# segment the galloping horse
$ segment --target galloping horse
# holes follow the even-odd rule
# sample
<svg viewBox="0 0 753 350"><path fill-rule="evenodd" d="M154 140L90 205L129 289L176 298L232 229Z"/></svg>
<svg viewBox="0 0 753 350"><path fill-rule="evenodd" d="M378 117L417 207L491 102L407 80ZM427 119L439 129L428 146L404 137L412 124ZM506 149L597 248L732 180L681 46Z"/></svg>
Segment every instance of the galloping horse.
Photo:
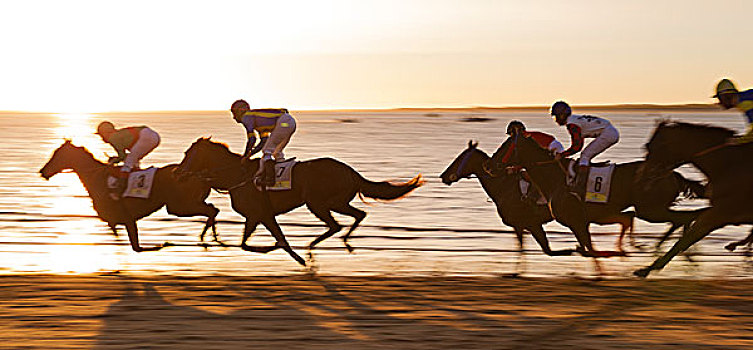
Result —
<svg viewBox="0 0 753 350"><path fill-rule="evenodd" d="M521 136L508 138L503 147L516 147L510 162L524 166L532 178L534 186L538 187L550 201L553 215L557 221L569 228L580 238L579 243L589 242L588 222L595 218L607 218L617 216L626 208L634 205L636 217L651 222L671 222L672 226L662 239L663 240L679 226L688 226L704 209L689 211L674 211L669 209L680 193L702 196L705 189L699 183L685 179L679 173L667 174L649 187L635 181L636 174L643 162L633 162L616 165L612 181L612 189L607 203L599 204L584 203L568 191L566 183L567 175L565 170L573 160L567 159L557 160L546 150L542 148L532 139Z"/></svg>
<svg viewBox="0 0 753 350"><path fill-rule="evenodd" d="M169 165L158 169L155 175L151 193L148 199L124 197L117 201L110 197L106 179L112 171L119 171L113 167L96 160L92 154L84 148L73 145L70 140L66 140L53 154L51 158L39 172L43 178L48 179L64 170L72 169L76 173L92 199L93 206L99 218L108 223L113 233L117 235L116 225L121 224L125 225L132 249L137 252L159 250L170 244L166 243L151 247L140 247L136 221L154 212L166 205L168 213L182 217L195 216L199 215L209 217L201 234L201 240L210 226L216 239L215 218L219 211L211 204L205 202L211 188L197 180L179 182L172 174L177 165Z"/></svg>
<svg viewBox="0 0 753 350"><path fill-rule="evenodd" d="M753 164L749 161L753 155L753 144L734 145L726 143L728 139L734 135L734 131L724 128L690 123L661 121L646 146L647 154L644 168L640 176L650 182L683 164L691 163L705 174L709 182L711 207L701 214L669 251L650 265L634 272L636 276L645 277L653 270L660 270L675 256L684 251L714 230L730 224L736 225L753 223L753 211L749 202L753 195ZM747 243L747 239L729 245L725 248L732 250L738 245Z"/></svg>
<svg viewBox="0 0 753 350"><path fill-rule="evenodd" d="M330 158L321 158L297 163L292 174L292 189L283 191L261 191L250 181L258 166L258 162L253 160L244 165L241 161L241 156L230 151L226 145L212 141L208 138L200 138L190 146L175 173L182 175L193 174L204 180L212 188L229 191L233 209L246 218L244 233L241 244L243 250L265 253L281 247L303 266L306 262L291 249L275 219L276 215L287 212L305 204L308 209L328 226L328 230L309 244L309 250L315 247L318 243L340 231L343 227L332 217L332 211L353 217L355 220L343 238L347 249L353 251L347 241L349 237L365 217L367 213L348 204L357 194L376 199L392 200L401 198L423 184L420 175L405 183L395 185L387 182L373 182L366 179L348 165ZM276 238L277 244L269 247L249 246L245 244L260 222Z"/></svg>

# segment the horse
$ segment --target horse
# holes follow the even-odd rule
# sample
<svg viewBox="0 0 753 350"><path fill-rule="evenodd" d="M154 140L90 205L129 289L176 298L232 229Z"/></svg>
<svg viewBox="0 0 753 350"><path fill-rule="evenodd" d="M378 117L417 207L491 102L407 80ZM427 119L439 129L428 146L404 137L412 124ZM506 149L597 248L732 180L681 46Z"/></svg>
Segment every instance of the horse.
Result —
<svg viewBox="0 0 753 350"><path fill-rule="evenodd" d="M348 251L352 252L353 248L348 244L349 237L366 216L367 213L348 204L358 195L381 200L394 200L402 198L423 184L420 174L405 183L374 182L366 179L347 164L331 158L321 158L298 162L293 170L292 177L292 189L282 191L270 191L257 188L252 182L252 176L258 169L258 160L241 161L241 156L230 151L227 145L213 141L208 138L200 138L189 147L176 171L180 176L193 175L199 177L212 188L229 192L233 209L246 218L244 232L240 246L243 250L264 253L281 248L290 254L296 261L305 266L305 261L292 250L274 216L293 210L305 204L308 210L327 225L328 230L308 244L309 254L318 243L342 230L342 226L332 217L332 211L353 217L354 221L342 239ZM263 224L276 240L277 244L266 247L250 246L246 244L259 223Z"/></svg>
<svg viewBox="0 0 753 350"><path fill-rule="evenodd" d="M487 154L477 148L478 143L469 140L468 148L459 154L440 176L443 183L449 186L463 178L476 177L484 190L496 205L497 212L504 224L513 228L517 239L519 251L519 266L524 253L523 236L526 231L530 232L541 248L543 253L549 256L557 256L570 255L576 251L572 249L552 250L542 225L554 219L548 206L535 204L525 199L520 187L520 173L496 175L491 174L484 168L491 158ZM607 217L589 217L590 222L601 224L612 224L616 223L621 225L621 231L618 246L621 250L623 236L627 231L632 229L633 216L629 213L619 213L621 214Z"/></svg>
<svg viewBox="0 0 753 350"><path fill-rule="evenodd" d="M73 145L71 140L67 140L55 150L51 158L39 171L42 177L48 180L53 176L65 170L71 170L76 173L89 194L98 217L108 224L113 233L117 235L117 224L125 225L132 250L137 252L156 251L170 245L168 242L153 247L142 247L139 243L138 230L136 221L166 206L168 213L181 217L204 216L208 218L200 235L201 241L210 226L217 242L216 217L219 211L214 205L205 202L211 188L198 180L179 182L173 175L173 170L178 166L174 164L158 168L155 174L151 194L147 199L123 197L118 201L110 197L110 190L106 184L109 175L120 170L99 161L85 148Z"/></svg>
<svg viewBox="0 0 753 350"><path fill-rule="evenodd" d="M703 196L705 189L699 182L688 180L678 173L667 174L648 186L643 183L636 182L636 174L642 165L641 161L630 162L616 165L613 174L611 192L607 203L584 203L574 194L568 190L566 170L574 160L568 158L556 159L548 150L542 149L534 139L518 135L509 138L502 147L515 147L510 162L519 164L526 168L535 185L549 198L553 215L556 220L572 230L578 236L577 230L584 239L590 236L587 223L590 217L609 217L617 215L632 205L635 209L635 216L648 222L669 222L673 224L657 245L664 241L674 230L681 226L687 228L706 208L689 211L677 211L669 209L679 195L692 196Z"/></svg>
<svg viewBox="0 0 753 350"><path fill-rule="evenodd" d="M646 277L652 271L662 269L675 256L691 246L713 231L728 225L753 224L753 212L750 208L750 198L753 198L753 164L748 161L753 155L753 144L749 143L737 145L728 141L735 134L732 130L720 127L682 122L660 121L645 147L647 151L645 163L640 176L651 183L668 172L684 164L690 163L704 173L708 180L711 207L701 214L670 250L647 267L634 271L635 276ZM747 239L725 246L729 250L733 250L739 245L750 243L752 231Z"/></svg>

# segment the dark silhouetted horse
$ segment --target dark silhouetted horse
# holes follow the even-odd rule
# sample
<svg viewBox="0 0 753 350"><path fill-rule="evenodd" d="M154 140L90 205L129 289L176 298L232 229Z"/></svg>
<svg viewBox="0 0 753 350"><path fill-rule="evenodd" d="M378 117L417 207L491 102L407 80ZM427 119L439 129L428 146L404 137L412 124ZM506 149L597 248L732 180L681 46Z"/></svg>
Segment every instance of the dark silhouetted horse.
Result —
<svg viewBox="0 0 753 350"><path fill-rule="evenodd" d="M753 224L753 207L750 203L753 193L753 144L733 145L726 142L734 135L733 131L725 128L680 122L662 121L658 125L646 146L647 154L641 177L651 183L681 165L689 163L701 170L708 179L709 183L711 208L701 214L670 250L647 267L635 271L636 276L645 277L653 270L660 270L675 256L681 253L714 230L728 225ZM750 235L747 239L730 244L725 248L732 250L739 245L749 243Z"/></svg>
<svg viewBox="0 0 753 350"><path fill-rule="evenodd" d="M207 138L200 138L189 147L176 173L183 175L192 174L202 179L210 186L216 189L229 191L233 209L245 217L246 221L241 246L244 250L263 253L282 248L301 264L306 264L290 247L275 219L276 215L288 212L305 204L310 211L327 225L328 230L309 244L309 250L323 240L340 231L343 227L333 218L331 211L353 217L355 220L343 238L348 250L352 250L347 241L349 237L366 215L364 211L354 207L349 204L357 194L376 199L389 200L399 199L422 185L420 174L406 183L396 185L386 182L373 182L366 179L348 165L331 158L323 158L300 162L296 164L292 174L292 189L282 191L262 191L251 182L252 176L258 168L258 161L253 160L245 164L241 164L241 156L230 151L226 145L212 141ZM246 242L260 222L276 237L277 245L262 247L248 246Z"/></svg>
<svg viewBox="0 0 753 350"><path fill-rule="evenodd" d="M96 160L90 152L84 148L74 145L67 139L53 154L51 158L40 171L41 176L47 179L64 170L70 169L76 173L92 199L93 206L99 218L108 223L113 233L117 234L116 225L121 224L125 225L132 249L137 252L160 250L169 243L147 248L140 246L136 221L151 214L166 205L169 214L184 217L199 215L209 217L200 236L201 240L210 226L216 239L215 218L219 211L213 205L205 202L210 192L209 186L195 179L190 181L180 182L173 176L173 171L178 165L169 165L158 169L154 177L151 194L147 199L124 197L117 201L110 197L110 190L107 185L107 178L116 168Z"/></svg>
<svg viewBox="0 0 753 350"><path fill-rule="evenodd" d="M492 176L483 168L490 158L487 154L477 148L477 143L469 141L468 148L459 154L440 176L445 185L450 185L458 180L472 176L477 177L483 189L496 205L498 214L504 224L513 228L517 238L520 256L518 262L519 266L523 256L523 235L525 231L530 232L545 254L549 256L571 255L575 251L571 249L555 250L551 249L544 229L542 225L553 220L551 212L547 205L537 205L523 198L520 186L520 177L519 173ZM632 228L632 214L618 212L613 215L601 217L589 217L590 222L601 224L621 224L621 231L618 246L620 250L623 237L626 231ZM589 206L598 206L598 204L589 204ZM531 192L535 193L535 189L531 188Z"/></svg>
<svg viewBox="0 0 753 350"><path fill-rule="evenodd" d="M549 151L541 148L535 140L520 135L509 138L502 147L515 147L510 162L525 167L534 183L549 199L553 215L558 222L571 229L576 236L583 237L578 243L589 242L588 223L591 217L611 217L631 206L635 207L635 216L650 222L669 222L673 224L660 241L665 240L673 231L682 226L686 227L705 210L677 211L669 209L681 193L687 196L703 196L705 189L700 183L686 179L679 173L668 173L651 184L636 182L636 174L643 162L632 162L616 165L613 173L611 189L607 203L584 203L568 189L566 170L574 160L566 158L557 161Z"/></svg>

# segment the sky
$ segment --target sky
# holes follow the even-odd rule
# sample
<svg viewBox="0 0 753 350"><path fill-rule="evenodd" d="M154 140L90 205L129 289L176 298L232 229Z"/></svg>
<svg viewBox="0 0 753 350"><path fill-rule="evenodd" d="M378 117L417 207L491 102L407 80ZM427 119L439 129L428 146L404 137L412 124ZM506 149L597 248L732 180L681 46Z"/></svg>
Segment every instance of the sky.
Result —
<svg viewBox="0 0 753 350"><path fill-rule="evenodd" d="M327 1L0 1L0 110L56 112L60 113L162 110L224 110L237 98L247 99L253 107L286 107L292 109L507 106L546 106L559 99L578 105L637 103L711 103L714 86L721 77L730 77L741 89L753 87L753 45L748 43L753 33L750 19L753 1L676 1L591 1L377 0Z"/></svg>

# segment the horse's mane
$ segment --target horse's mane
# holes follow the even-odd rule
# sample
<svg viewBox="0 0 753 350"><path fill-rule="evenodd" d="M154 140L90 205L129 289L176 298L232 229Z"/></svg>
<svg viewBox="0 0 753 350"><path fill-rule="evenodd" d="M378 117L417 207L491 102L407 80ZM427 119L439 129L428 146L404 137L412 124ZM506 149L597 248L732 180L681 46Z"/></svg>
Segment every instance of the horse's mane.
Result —
<svg viewBox="0 0 753 350"><path fill-rule="evenodd" d="M657 130L662 127L667 128L681 129L685 129L694 131L698 131L719 133L729 137L736 133L732 130L724 127L703 123L692 123L679 121L663 120L658 124Z"/></svg>
<svg viewBox="0 0 753 350"><path fill-rule="evenodd" d="M80 150L86 155L87 155L96 161L100 163L105 164L105 163L98 160L86 147L82 146L77 146L72 143L70 139L65 139L65 143L64 144L66 143L75 148Z"/></svg>
<svg viewBox="0 0 753 350"><path fill-rule="evenodd" d="M707 140L711 137L717 137L721 140L729 138L735 135L734 131L730 129L718 126L702 123L693 123L678 121L666 120L658 121L657 126L653 132L646 146L650 146L660 132L668 130L686 133L687 137L684 139L696 142L699 140Z"/></svg>
<svg viewBox="0 0 753 350"><path fill-rule="evenodd" d="M538 142L531 137L522 136L518 136L518 142L526 142L531 144L530 148L535 152L537 152L548 159L554 159L554 157L552 153L548 150L547 149L542 147Z"/></svg>
<svg viewBox="0 0 753 350"><path fill-rule="evenodd" d="M241 155L233 152L232 152L227 144L223 142L215 141L211 140L211 136L209 137L203 137L199 138L195 143L194 141L194 145L198 143L203 142L216 146L221 149L232 155L240 156Z"/></svg>

